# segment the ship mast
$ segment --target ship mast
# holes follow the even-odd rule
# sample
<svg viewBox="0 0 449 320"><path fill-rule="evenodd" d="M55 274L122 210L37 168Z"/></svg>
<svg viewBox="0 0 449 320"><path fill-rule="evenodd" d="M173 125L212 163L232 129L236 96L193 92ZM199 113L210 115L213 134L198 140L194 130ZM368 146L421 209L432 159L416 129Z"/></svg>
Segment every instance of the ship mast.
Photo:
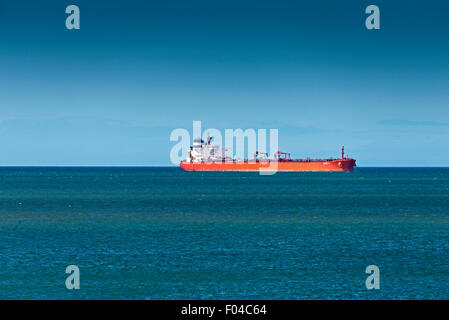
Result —
<svg viewBox="0 0 449 320"><path fill-rule="evenodd" d="M344 146L342 146L342 161L344 158Z"/></svg>

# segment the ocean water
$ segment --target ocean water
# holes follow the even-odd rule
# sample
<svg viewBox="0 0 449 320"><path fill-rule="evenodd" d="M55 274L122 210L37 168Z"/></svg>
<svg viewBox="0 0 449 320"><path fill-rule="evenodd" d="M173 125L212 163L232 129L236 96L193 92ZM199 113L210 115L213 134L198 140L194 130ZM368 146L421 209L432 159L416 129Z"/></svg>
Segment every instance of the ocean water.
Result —
<svg viewBox="0 0 449 320"><path fill-rule="evenodd" d="M279 173L272 176L261 176L256 173L188 173L176 168L0 168L0 299L449 299L449 168L358 168L352 173ZM67 290L65 285L67 265L77 265L80 269L80 290ZM377 265L380 269L380 290L366 290L367 265Z"/></svg>

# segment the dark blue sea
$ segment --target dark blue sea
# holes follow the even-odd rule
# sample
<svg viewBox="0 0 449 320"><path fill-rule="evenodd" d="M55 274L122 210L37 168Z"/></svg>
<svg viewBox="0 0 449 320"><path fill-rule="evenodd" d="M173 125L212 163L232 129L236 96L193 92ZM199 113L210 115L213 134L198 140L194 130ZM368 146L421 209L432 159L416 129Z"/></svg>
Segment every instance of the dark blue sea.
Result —
<svg viewBox="0 0 449 320"><path fill-rule="evenodd" d="M353 173L280 173L270 176L261 176L256 173L201 173L183 172L177 168L0 168L0 299L449 299L449 168L357 168ZM77 265L80 270L80 290L68 290L65 285L67 265ZM368 290L365 285L367 265L377 265L380 271L380 289Z"/></svg>

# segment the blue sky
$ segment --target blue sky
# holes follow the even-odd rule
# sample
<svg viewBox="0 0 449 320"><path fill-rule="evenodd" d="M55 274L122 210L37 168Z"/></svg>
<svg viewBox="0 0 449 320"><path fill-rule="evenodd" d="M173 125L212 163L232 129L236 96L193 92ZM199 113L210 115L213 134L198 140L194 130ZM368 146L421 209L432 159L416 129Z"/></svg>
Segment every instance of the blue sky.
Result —
<svg viewBox="0 0 449 320"><path fill-rule="evenodd" d="M174 143L169 140L170 132L177 127L192 130L192 120L201 120L204 128L278 128L280 148L298 157L317 157L338 156L342 144L361 166L449 166L449 4L445 1L242 1L112 1L56 1L43 0L26 3L9 0L1 0L0 10L0 165L170 165L169 152ZM378 5L381 12L381 30L365 29L365 7L370 4ZM77 4L81 11L81 30L65 29L65 6Z"/></svg>

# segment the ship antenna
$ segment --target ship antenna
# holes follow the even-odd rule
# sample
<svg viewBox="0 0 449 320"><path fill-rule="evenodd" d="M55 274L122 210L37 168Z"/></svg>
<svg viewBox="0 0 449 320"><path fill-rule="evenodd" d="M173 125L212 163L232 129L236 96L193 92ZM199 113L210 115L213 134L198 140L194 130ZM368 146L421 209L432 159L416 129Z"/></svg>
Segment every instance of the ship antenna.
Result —
<svg viewBox="0 0 449 320"><path fill-rule="evenodd" d="M342 159L344 159L344 146L342 146Z"/></svg>

